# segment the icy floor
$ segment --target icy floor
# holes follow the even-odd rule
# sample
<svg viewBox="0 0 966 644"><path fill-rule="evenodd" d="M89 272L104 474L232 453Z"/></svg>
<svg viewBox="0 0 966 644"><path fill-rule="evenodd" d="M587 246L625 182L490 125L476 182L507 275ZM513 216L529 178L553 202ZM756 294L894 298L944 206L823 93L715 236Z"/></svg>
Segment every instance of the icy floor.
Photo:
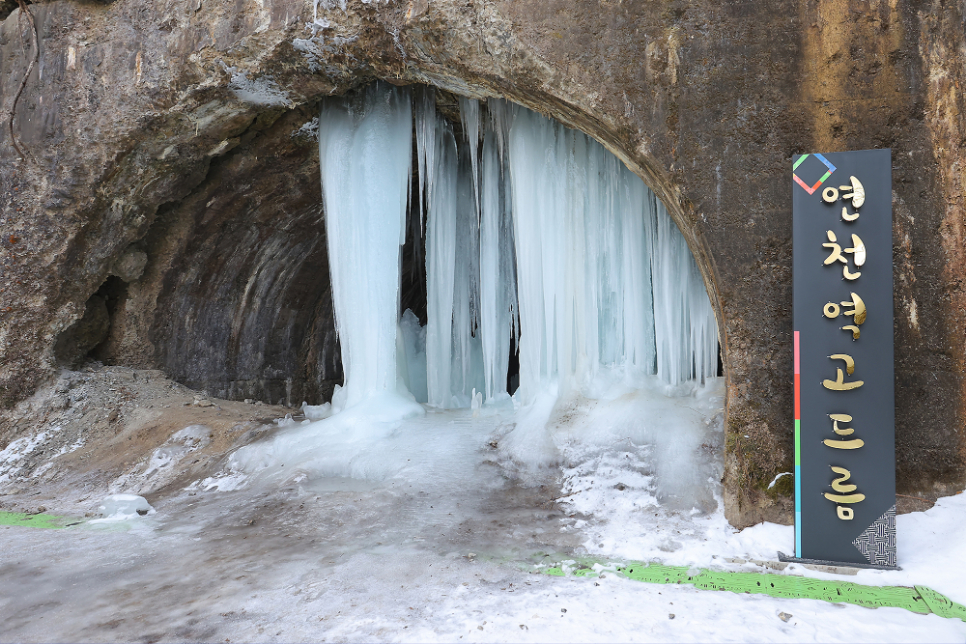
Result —
<svg viewBox="0 0 966 644"><path fill-rule="evenodd" d="M225 493L168 504L153 518L139 520L126 529L89 528L53 532L8 527L2 531L0 606L4 641L380 641L964 641L966 624L896 609L867 609L808 600L784 600L638 583L607 575L600 579L565 579L529 574L530 562L540 560L541 546L568 547L565 540L538 532L552 530L560 514L536 512L519 498L492 499L499 507L482 507L476 520L468 520L438 498L362 486L356 490L290 489L268 496ZM850 580L874 584L926 583L960 600L964 555L961 538L964 498L955 496L926 513L899 517L905 571L898 573L863 572ZM764 558L792 538L787 527L762 526L730 538L720 552ZM681 538L682 550L704 546L700 539ZM794 616L786 623L778 618L780 611Z"/></svg>
<svg viewBox="0 0 966 644"><path fill-rule="evenodd" d="M964 641L966 623L889 608L875 609L638 583L606 574L597 579L556 578L533 573L539 564L588 553L619 562L621 557L726 570L763 570L751 560L774 561L776 551L791 548L792 528L768 523L737 533L724 521L713 482L720 459L720 429L707 413L720 406L719 391L711 388L663 410L658 400L647 400L651 423L631 422L640 400L624 398L603 405L577 400L546 414L550 445L510 439L512 426L527 418L471 411L432 412L406 420L374 424L352 439L331 429L353 418L328 419L308 439L303 425L293 424L247 454L277 456L297 441L324 441L320 457L225 472L206 483L154 503L156 513L126 522L87 523L61 531L0 527L0 641L23 641ZM966 519L966 494L943 499L931 511L898 516L901 572L863 571L851 577L825 575L793 565L781 572L880 585L925 585L965 603L966 543L961 537ZM666 425L665 411L686 419L688 407L695 415L668 440L646 428ZM687 475L673 476L661 469L688 462Z"/></svg>

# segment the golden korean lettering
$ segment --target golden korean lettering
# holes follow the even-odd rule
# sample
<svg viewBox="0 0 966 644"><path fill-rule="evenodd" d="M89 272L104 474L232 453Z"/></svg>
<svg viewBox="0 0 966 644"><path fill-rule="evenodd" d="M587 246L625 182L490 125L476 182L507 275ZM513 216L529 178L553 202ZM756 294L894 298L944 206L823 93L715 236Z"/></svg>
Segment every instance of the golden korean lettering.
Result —
<svg viewBox="0 0 966 644"><path fill-rule="evenodd" d="M857 449L863 446L865 442L861 439L853 438L851 439L826 439L822 441L826 446L837 449ZM854 429L847 427L839 427L839 422L848 423L852 421L852 416L845 414L828 414L833 423L833 431L840 436L849 436L854 433Z"/></svg>
<svg viewBox="0 0 966 644"><path fill-rule="evenodd" d="M837 372L836 380L825 379L822 383L825 388L836 391L846 391L858 388L864 385L864 381L858 380L846 383L844 379L845 375L842 369L838 367ZM855 365L853 358L846 354L832 354L829 358L835 360L843 360L846 364L846 374L851 375L854 373Z"/></svg>
<svg viewBox="0 0 966 644"><path fill-rule="evenodd" d="M859 214L858 209L864 204L866 193L862 183L854 176L850 176L851 185L841 186L837 189L830 186L825 189L822 194L822 199L827 203L833 203L838 200L840 196L844 200L851 200L852 206L857 212L849 213L847 207L843 205L842 214L842 219L847 222L853 222L859 218Z"/></svg>
<svg viewBox="0 0 966 644"><path fill-rule="evenodd" d="M851 234L851 248L839 242L834 231L827 230L827 243L822 244L828 251L828 256L823 262L823 267L841 263L843 279L854 281L861 276L860 268L866 263L867 250L859 235ZM848 521L854 519L854 510L851 506L866 499L865 495L859 492L856 485L850 482L851 473L847 468L829 465L836 476L831 483L832 492L825 492L822 496L836 504L836 515L841 520ZM865 202L866 194L864 187L858 177L850 176L850 185L827 186L821 194L822 200L829 205L842 200L841 218L844 222L851 223L859 219L859 210ZM852 319L840 329L851 333L853 342L861 337L861 327L867 319L867 311L865 303L857 293L851 291L851 300L837 302L829 301L823 308L823 315L830 320L843 315ZM827 447L839 450L854 450L864 446L865 441L854 436L855 430L851 426L853 419L852 415L840 413L829 413L835 438L826 438L821 441ZM849 354L833 354L828 357L832 360L842 360L845 364L844 368L836 368L836 379L825 379L822 383L825 388L834 391L849 391L865 385L863 380L846 381L846 377L854 375L855 361Z"/></svg>
<svg viewBox="0 0 966 644"><path fill-rule="evenodd" d="M824 260L823 265L828 265L837 261L843 263L843 277L848 280L856 280L862 273L858 271L852 272L849 268L849 261L843 254L851 254L856 267L861 267L866 262L867 252L865 246L861 239L855 234L851 235L852 243L852 247L843 249L841 245L837 243L837 237L833 231L827 230L827 236L828 242L821 245L826 248L830 249L830 255Z"/></svg>
<svg viewBox="0 0 966 644"><path fill-rule="evenodd" d="M832 471L840 476L832 481L831 486L835 493L824 493L823 496L827 499L837 504L854 504L862 501L866 498L864 494L856 492L857 486L848 482L851 476L851 472L844 467L830 466ZM854 518L854 511L850 508L837 505L836 509L838 518L842 520L850 520Z"/></svg>
<svg viewBox="0 0 966 644"><path fill-rule="evenodd" d="M828 302L823 309L823 313L826 318L833 319L837 317L842 313L853 318L853 324L843 326L840 328L851 332L854 340L860 339L860 331L859 327L864 323L867 317L867 310L864 302L856 293L852 292L851 294L852 300L840 302L841 307L851 307L851 310L842 311L838 303Z"/></svg>

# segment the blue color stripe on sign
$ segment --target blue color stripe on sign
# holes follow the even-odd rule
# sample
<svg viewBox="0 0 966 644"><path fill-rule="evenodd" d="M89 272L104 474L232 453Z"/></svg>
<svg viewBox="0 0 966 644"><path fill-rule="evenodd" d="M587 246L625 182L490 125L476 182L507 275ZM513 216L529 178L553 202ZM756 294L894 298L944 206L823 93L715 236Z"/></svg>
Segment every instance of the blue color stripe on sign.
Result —
<svg viewBox="0 0 966 644"><path fill-rule="evenodd" d="M796 465L795 468L795 530L795 549L797 558L802 558L801 530L801 487L800 466Z"/></svg>

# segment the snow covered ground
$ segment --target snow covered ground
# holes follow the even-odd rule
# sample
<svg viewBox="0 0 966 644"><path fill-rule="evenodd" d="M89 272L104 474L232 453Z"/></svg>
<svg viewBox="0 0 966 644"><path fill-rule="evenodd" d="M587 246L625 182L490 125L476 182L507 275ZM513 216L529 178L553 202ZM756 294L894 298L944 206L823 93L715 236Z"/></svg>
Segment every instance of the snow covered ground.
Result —
<svg viewBox="0 0 966 644"><path fill-rule="evenodd" d="M547 422L552 445L537 446L555 457L526 461L534 446L512 441L507 416L482 410L436 411L351 434L325 433L325 427L352 421L338 416L316 425L289 422L265 441L248 444L249 456L302 439L325 443L319 458L246 469L230 459L169 495L147 495L156 512L126 521L88 522L59 531L0 526L0 641L691 641L964 641L966 623L892 608L868 609L851 605L704 591L691 587L644 584L606 573L598 578L561 578L537 574L541 566L587 555L614 562L633 559L722 570L777 572L757 562L775 562L777 550L791 549L792 528L767 523L737 533L724 519L714 482L720 474L720 418L707 415L720 406L720 390L713 385L682 400L694 410L694 423L680 425L673 441L630 421L638 404L648 404L655 426L664 426L659 401L645 391L604 404L578 399L557 407ZM862 571L853 576L834 576L790 564L779 572L874 585L925 585L964 603L966 494L941 499L930 511L898 516L900 572ZM156 453L144 457L144 467L123 470L127 486L156 478ZM687 464L692 478L669 476L659 468ZM158 440L161 457L177 442Z"/></svg>

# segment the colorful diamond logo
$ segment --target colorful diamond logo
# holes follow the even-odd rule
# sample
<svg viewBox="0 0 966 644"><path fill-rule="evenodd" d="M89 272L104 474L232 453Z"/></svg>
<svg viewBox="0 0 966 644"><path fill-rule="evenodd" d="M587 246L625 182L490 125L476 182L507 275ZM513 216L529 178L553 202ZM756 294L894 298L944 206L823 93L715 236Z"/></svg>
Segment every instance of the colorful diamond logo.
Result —
<svg viewBox="0 0 966 644"><path fill-rule="evenodd" d="M831 175L836 170L835 166L828 161L822 154L804 154L793 164L793 179L810 195L814 193ZM810 155L822 163L828 170L811 186L798 176L795 172Z"/></svg>

